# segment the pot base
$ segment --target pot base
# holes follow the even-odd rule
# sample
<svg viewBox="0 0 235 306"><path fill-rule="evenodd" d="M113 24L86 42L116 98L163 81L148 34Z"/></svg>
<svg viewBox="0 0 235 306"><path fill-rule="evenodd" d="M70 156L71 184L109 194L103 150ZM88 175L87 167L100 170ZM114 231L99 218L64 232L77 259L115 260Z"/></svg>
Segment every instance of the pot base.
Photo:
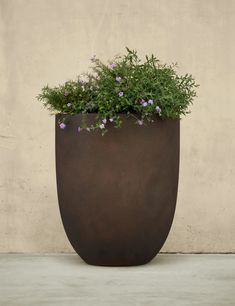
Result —
<svg viewBox="0 0 235 306"><path fill-rule="evenodd" d="M136 262L135 261L124 263L123 261L119 264L113 263L112 265L112 263L92 262L85 260L84 261L86 264L94 266L98 266L113 267L123 267L138 266L145 265L152 261L152 259L146 261L142 261Z"/></svg>

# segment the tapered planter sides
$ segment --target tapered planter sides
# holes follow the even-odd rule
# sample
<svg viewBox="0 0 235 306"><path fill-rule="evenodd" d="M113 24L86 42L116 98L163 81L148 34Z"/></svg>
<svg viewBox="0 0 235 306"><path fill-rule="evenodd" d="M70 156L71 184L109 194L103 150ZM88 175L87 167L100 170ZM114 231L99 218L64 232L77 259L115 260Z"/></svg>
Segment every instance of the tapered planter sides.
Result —
<svg viewBox="0 0 235 306"><path fill-rule="evenodd" d="M62 115L56 115L56 165L58 197L61 216L67 236L74 249L86 263L96 265L118 266L139 265L149 262L159 251L163 245L170 230L174 215L176 203L179 168L179 144L180 124L179 120L165 120L157 119L154 123L143 126L138 126L133 118L129 118L125 115L121 115L123 122L121 129L113 128L112 123L108 123L108 133L101 137L100 131L92 132L83 131L79 133L77 127L81 125L82 115L66 115L66 128L62 130L58 125L58 120ZM88 122L92 123L96 115L91 113L87 117Z"/></svg>

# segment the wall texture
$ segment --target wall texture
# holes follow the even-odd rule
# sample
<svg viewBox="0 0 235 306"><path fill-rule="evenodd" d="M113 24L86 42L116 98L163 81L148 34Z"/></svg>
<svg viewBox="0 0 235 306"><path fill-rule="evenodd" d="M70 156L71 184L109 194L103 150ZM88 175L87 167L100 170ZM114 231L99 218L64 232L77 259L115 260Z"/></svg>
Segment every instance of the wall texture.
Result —
<svg viewBox="0 0 235 306"><path fill-rule="evenodd" d="M35 98L44 84L56 85L84 71L89 64L89 58L94 54L104 60L124 51L125 46L137 49L141 55L154 52L163 61L179 63L181 72L191 72L201 85L191 115L182 120L181 147L181 164L178 201L176 214L172 230L163 250L169 252L235 252L235 246L235 89L235 42L234 38L235 20L235 0L117 0L0 0L0 135L0 194L0 252L66 252L72 250L67 240L61 224L57 202L55 179L54 140L54 120Z"/></svg>

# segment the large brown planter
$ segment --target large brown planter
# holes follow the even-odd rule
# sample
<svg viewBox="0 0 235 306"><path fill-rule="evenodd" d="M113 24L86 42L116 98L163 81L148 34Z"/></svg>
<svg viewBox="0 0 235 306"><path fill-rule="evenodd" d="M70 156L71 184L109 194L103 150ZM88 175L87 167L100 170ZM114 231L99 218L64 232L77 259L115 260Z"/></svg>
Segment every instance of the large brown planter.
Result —
<svg viewBox="0 0 235 306"><path fill-rule="evenodd" d="M67 127L62 131L58 126L58 120L60 115L56 115L56 165L59 206L64 227L69 240L75 250L86 263L95 265L116 266L124 266L145 264L155 257L163 245L170 230L174 215L176 202L179 166L179 133L180 127L179 120L165 120L157 119L155 123L144 126L135 125L135 119L122 115L123 123L121 129L116 129L109 122L108 133L102 136L100 132L77 132L77 128L81 123L81 115L67 115ZM96 114L90 114L87 119L92 123Z"/></svg>

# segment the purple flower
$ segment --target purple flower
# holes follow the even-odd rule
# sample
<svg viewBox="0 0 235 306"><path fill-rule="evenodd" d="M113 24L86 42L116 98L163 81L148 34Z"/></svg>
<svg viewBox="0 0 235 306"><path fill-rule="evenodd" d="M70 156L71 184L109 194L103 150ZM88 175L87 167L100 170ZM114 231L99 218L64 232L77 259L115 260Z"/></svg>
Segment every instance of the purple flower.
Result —
<svg viewBox="0 0 235 306"><path fill-rule="evenodd" d="M142 104L145 108L148 104L146 101L142 103Z"/></svg>
<svg viewBox="0 0 235 306"><path fill-rule="evenodd" d="M82 80L79 80L80 85L81 84L82 84L86 83Z"/></svg>
<svg viewBox="0 0 235 306"><path fill-rule="evenodd" d="M71 103L67 103L67 106L70 107L71 105Z"/></svg>
<svg viewBox="0 0 235 306"><path fill-rule="evenodd" d="M116 81L119 81L117 82L121 81L122 78L119 76L117 76L116 79Z"/></svg>
<svg viewBox="0 0 235 306"><path fill-rule="evenodd" d="M80 132L81 132L82 128L81 130L81 127L78 126L77 131Z"/></svg>
<svg viewBox="0 0 235 306"><path fill-rule="evenodd" d="M109 121L112 122L113 122L113 118L110 118Z"/></svg>
<svg viewBox="0 0 235 306"><path fill-rule="evenodd" d="M110 66L110 69L114 69L117 65L115 63L111 63L113 64L110 64L109 68Z"/></svg>
<svg viewBox="0 0 235 306"><path fill-rule="evenodd" d="M69 94L69 92L65 91L64 94L64 96L68 96Z"/></svg>
<svg viewBox="0 0 235 306"><path fill-rule="evenodd" d="M143 121L141 120L137 120L137 124L139 125L143 125Z"/></svg>
<svg viewBox="0 0 235 306"><path fill-rule="evenodd" d="M92 91L93 90L93 86L90 86L90 90Z"/></svg>
<svg viewBox="0 0 235 306"><path fill-rule="evenodd" d="M154 102L151 98L149 101L148 99L148 104L151 105L153 105Z"/></svg>
<svg viewBox="0 0 235 306"><path fill-rule="evenodd" d="M105 125L103 124L101 124L99 125L100 129L104 129L105 127Z"/></svg>
<svg viewBox="0 0 235 306"><path fill-rule="evenodd" d="M125 94L122 92L120 92L118 93L119 97L123 96Z"/></svg>
<svg viewBox="0 0 235 306"><path fill-rule="evenodd" d="M105 118L101 121L105 124L107 123L107 119Z"/></svg>
<svg viewBox="0 0 235 306"><path fill-rule="evenodd" d="M59 124L60 129L65 129L66 128L66 124L62 122L62 123Z"/></svg>
<svg viewBox="0 0 235 306"><path fill-rule="evenodd" d="M161 113L161 108L158 106L156 106L156 111L159 113Z"/></svg>

